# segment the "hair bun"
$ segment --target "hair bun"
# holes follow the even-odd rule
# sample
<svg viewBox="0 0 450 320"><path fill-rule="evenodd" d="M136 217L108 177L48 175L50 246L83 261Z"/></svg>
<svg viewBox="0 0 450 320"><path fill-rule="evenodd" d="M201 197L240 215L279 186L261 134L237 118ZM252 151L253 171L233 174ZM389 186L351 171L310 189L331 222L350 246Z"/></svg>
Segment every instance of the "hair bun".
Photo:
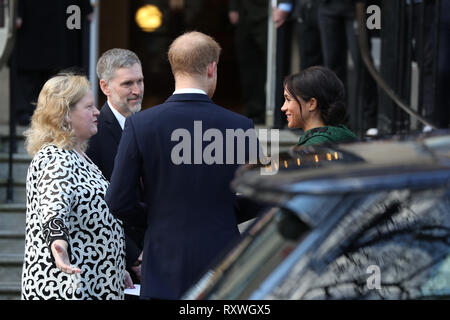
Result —
<svg viewBox="0 0 450 320"><path fill-rule="evenodd" d="M329 104L329 108L326 108L326 112L325 110L321 112L323 120L327 125L334 126L341 124L346 124L346 123L348 119L347 113L346 106L343 100L337 100Z"/></svg>

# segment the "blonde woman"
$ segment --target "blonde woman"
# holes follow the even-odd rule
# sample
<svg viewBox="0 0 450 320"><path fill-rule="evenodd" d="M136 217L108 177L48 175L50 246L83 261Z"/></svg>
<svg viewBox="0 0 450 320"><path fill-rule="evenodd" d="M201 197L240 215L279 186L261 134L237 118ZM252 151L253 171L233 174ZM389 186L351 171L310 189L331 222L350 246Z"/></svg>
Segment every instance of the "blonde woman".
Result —
<svg viewBox="0 0 450 320"><path fill-rule="evenodd" d="M38 99L37 107L32 117L30 129L25 132L27 151L33 158L28 170L26 187L27 197L25 253L22 278L22 299L123 299L125 286L132 286L131 280L125 270L124 251L124 237L121 222L111 215L104 200L104 196L108 183L99 170L84 153L89 138L97 132L97 118L99 112L94 104L94 99L89 82L84 76L71 74L60 74L45 82Z"/></svg>

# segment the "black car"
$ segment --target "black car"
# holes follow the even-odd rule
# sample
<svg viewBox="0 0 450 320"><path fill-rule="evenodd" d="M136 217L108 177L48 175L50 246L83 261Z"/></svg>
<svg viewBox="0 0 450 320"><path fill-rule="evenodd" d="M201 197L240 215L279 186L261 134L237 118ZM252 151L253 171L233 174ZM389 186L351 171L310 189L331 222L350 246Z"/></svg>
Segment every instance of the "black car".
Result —
<svg viewBox="0 0 450 320"><path fill-rule="evenodd" d="M450 298L450 133L405 139L395 138L387 140L346 144L334 146L297 147L279 155L279 161L266 170L278 170L275 175L261 175L257 165L241 169L232 184L235 191L251 199L264 202L270 207L245 232L238 243L185 294L184 299L421 299Z"/></svg>

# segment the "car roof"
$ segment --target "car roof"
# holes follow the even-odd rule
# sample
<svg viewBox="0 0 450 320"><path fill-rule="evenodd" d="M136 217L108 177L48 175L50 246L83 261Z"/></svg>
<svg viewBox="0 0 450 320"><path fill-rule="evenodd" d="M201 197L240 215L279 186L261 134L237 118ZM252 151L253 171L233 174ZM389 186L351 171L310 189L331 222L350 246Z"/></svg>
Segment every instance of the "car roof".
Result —
<svg viewBox="0 0 450 320"><path fill-rule="evenodd" d="M274 157L272 163L266 166L258 165L246 167L239 170L232 184L235 191L251 198L277 205L281 203L288 197L301 194L310 195L341 194L351 192L365 192L404 188L425 188L443 185L447 185L450 180L450 133L415 137L405 140L394 138L369 142L360 142L348 144L301 147L295 147ZM263 170L274 170L276 174L262 174Z"/></svg>

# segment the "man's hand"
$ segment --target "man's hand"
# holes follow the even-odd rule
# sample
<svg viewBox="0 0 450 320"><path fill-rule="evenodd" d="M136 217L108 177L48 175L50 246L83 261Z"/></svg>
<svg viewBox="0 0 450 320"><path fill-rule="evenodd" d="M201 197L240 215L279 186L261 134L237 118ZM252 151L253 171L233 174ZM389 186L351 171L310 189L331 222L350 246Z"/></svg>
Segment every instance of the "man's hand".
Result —
<svg viewBox="0 0 450 320"><path fill-rule="evenodd" d="M229 20L232 25L236 25L239 21L239 12L237 11L229 11L228 16L229 14Z"/></svg>
<svg viewBox="0 0 450 320"><path fill-rule="evenodd" d="M184 0L169 0L169 6L171 10L183 10L185 5L184 2Z"/></svg>
<svg viewBox="0 0 450 320"><path fill-rule="evenodd" d="M91 13L86 16L87 19L91 24L94 20L95 16L93 12Z"/></svg>
<svg viewBox="0 0 450 320"><path fill-rule="evenodd" d="M277 8L273 8L273 21L275 24L276 28L279 28L286 20L289 14L289 12Z"/></svg>
<svg viewBox="0 0 450 320"><path fill-rule="evenodd" d="M21 28L23 23L23 21L21 17L17 17L16 20L16 28L17 30Z"/></svg>
<svg viewBox="0 0 450 320"><path fill-rule="evenodd" d="M142 253L143 255L142 251L135 264L135 266L130 267L131 269L139 280L140 282L141 280L141 273L142 257Z"/></svg>
<svg viewBox="0 0 450 320"><path fill-rule="evenodd" d="M132 280L130 275L128 271L125 270L124 279L125 289L130 288L130 289L134 289L135 287Z"/></svg>

